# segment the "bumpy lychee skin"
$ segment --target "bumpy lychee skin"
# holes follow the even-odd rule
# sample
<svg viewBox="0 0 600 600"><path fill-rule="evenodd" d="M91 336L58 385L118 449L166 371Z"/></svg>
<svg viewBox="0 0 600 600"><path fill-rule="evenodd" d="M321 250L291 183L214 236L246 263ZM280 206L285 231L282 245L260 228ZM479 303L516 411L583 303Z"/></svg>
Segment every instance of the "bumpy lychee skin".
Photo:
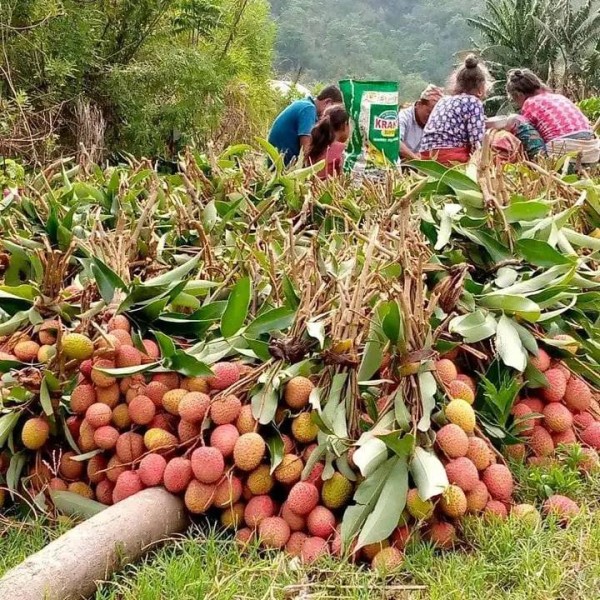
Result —
<svg viewBox="0 0 600 600"><path fill-rule="evenodd" d="M566 431L572 427L573 423L573 415L567 407L559 403L551 403L546 406L543 411L544 419L544 423L548 429L556 433L561 433Z"/></svg>
<svg viewBox="0 0 600 600"><path fill-rule="evenodd" d="M157 344L152 340L148 339L144 339L142 342L143 349L142 356L142 363L145 364L158 360L161 356L160 350Z"/></svg>
<svg viewBox="0 0 600 600"><path fill-rule="evenodd" d="M181 388L186 390L189 392L199 392L207 394L209 393L210 389L207 378L205 377L190 377L184 379L181 383Z"/></svg>
<svg viewBox="0 0 600 600"><path fill-rule="evenodd" d="M67 491L68 487L67 483L63 480L57 477L54 477L49 481L48 486L51 491ZM0 509L3 505L3 502L0 500Z"/></svg>
<svg viewBox="0 0 600 600"><path fill-rule="evenodd" d="M98 448L98 447L94 439L95 430L84 418L81 422L79 429L79 437L77 443L80 450L84 452L89 452Z"/></svg>
<svg viewBox="0 0 600 600"><path fill-rule="evenodd" d="M132 422L141 425L148 425L154 418L156 414L156 407L153 401L145 395L138 395L133 399L129 405L129 412Z"/></svg>
<svg viewBox="0 0 600 600"><path fill-rule="evenodd" d="M120 397L120 390L118 384L113 384L113 385L106 388L97 388L96 391L97 402L105 405L112 409L119 403Z"/></svg>
<svg viewBox="0 0 600 600"><path fill-rule="evenodd" d="M285 547L285 551L291 556L295 557L299 557L301 554L302 546L308 537L304 532L299 531L292 532L288 541Z"/></svg>
<svg viewBox="0 0 600 600"><path fill-rule="evenodd" d="M236 396L232 394L215 398L210 407L210 417L215 425L221 425L235 422L237 419L240 413L242 405L240 399Z"/></svg>
<svg viewBox="0 0 600 600"><path fill-rule="evenodd" d="M127 332L131 332L131 325L129 321L125 315L115 315L108 321L107 328L109 332L111 332L117 329L123 330Z"/></svg>
<svg viewBox="0 0 600 600"><path fill-rule="evenodd" d="M100 403L95 403L87 409L85 417L92 427L97 428L107 425L109 425L112 419L112 410L107 405Z"/></svg>
<svg viewBox="0 0 600 600"><path fill-rule="evenodd" d="M167 387L163 384L159 382L153 381L147 385L145 389L144 394L151 399L157 408L163 407L162 401L165 394L169 391Z"/></svg>
<svg viewBox="0 0 600 600"><path fill-rule="evenodd" d="M313 484L306 482L298 482L290 490L287 501L287 505L291 511L298 515L303 516L307 515L317 506L319 499L319 492L317 487Z"/></svg>
<svg viewBox="0 0 600 600"><path fill-rule="evenodd" d="M311 535L322 538L327 540L334 534L336 525L336 519L334 514L330 510L323 506L316 506L308 515L306 519L307 528Z"/></svg>
<svg viewBox="0 0 600 600"><path fill-rule="evenodd" d="M188 422L181 420L178 424L177 428L177 432L179 439L183 443L185 443L199 437L201 433L201 425L199 424L188 423Z"/></svg>
<svg viewBox="0 0 600 600"><path fill-rule="evenodd" d="M455 485L451 485L446 488L440 500L440 509L448 516L454 518L462 517L467 511L467 500L464 491L459 487Z"/></svg>
<svg viewBox="0 0 600 600"><path fill-rule="evenodd" d="M143 489L143 485L137 472L131 471L125 471L117 479L113 493L113 501L115 504L139 492Z"/></svg>
<svg viewBox="0 0 600 600"><path fill-rule="evenodd" d="M244 519L247 526L251 528L255 528L259 526L262 520L273 516L275 512L275 505L273 501L269 496L264 495L262 496L257 496L249 500L245 508Z"/></svg>
<svg viewBox="0 0 600 600"><path fill-rule="evenodd" d="M100 359L95 362L91 374L91 381L98 387L106 388L111 386L116 383L116 378L111 375L107 375L99 369L114 369L116 364L112 361L104 359Z"/></svg>
<svg viewBox="0 0 600 600"><path fill-rule="evenodd" d="M152 376L152 381L160 382L168 388L168 390L174 390L179 388L179 384L180 382L178 374L173 372L166 372L164 373L157 373Z"/></svg>
<svg viewBox="0 0 600 600"><path fill-rule="evenodd" d="M530 361L532 365L540 371L545 372L550 369L551 362L551 358L548 353L544 350L540 348L537 356L532 357Z"/></svg>
<svg viewBox="0 0 600 600"><path fill-rule="evenodd" d="M129 407L125 404L120 404L115 406L112 412L112 424L116 427L121 430L129 429L132 423L129 414Z"/></svg>
<svg viewBox="0 0 600 600"><path fill-rule="evenodd" d="M289 509L287 502L284 502L281 508L281 517L285 519L289 526L292 532L300 531L304 530L306 525L306 521L303 516L298 515Z"/></svg>
<svg viewBox="0 0 600 600"><path fill-rule="evenodd" d="M484 471L482 480L486 485L490 494L493 499L507 502L510 501L514 487L514 483L512 475L510 471L506 466L499 464L494 464Z"/></svg>
<svg viewBox="0 0 600 600"><path fill-rule="evenodd" d="M165 393L162 399L162 404L165 410L171 414L179 416L179 406L183 398L188 392L182 389L176 388L177 389L172 389Z"/></svg>
<svg viewBox="0 0 600 600"><path fill-rule="evenodd" d="M426 520L430 518L434 510L434 506L432 500L422 500L419 495L417 489L410 489L407 496L406 506L411 516L417 520Z"/></svg>
<svg viewBox="0 0 600 600"><path fill-rule="evenodd" d="M329 554L329 546L327 542L321 538L317 537L310 537L305 540L301 550L301 558L303 563L308 564L312 564L316 562L321 558Z"/></svg>
<svg viewBox="0 0 600 600"><path fill-rule="evenodd" d="M475 382L473 378L465 374L458 374L457 378L456 379L457 381L461 381L464 383L471 389L474 394L476 394L477 387Z"/></svg>
<svg viewBox="0 0 600 600"><path fill-rule="evenodd" d="M249 474L247 481L247 485L250 491L254 495L261 495L268 494L274 486L274 479L270 472L270 469L268 465L261 465Z"/></svg>
<svg viewBox="0 0 600 600"><path fill-rule="evenodd" d="M167 464L166 458L158 454L152 453L143 457L139 465L138 473L143 484L148 487L154 487L162 484L164 474Z"/></svg>
<svg viewBox="0 0 600 600"><path fill-rule="evenodd" d="M575 433L573 429L565 430L567 431L552 434L552 438L555 446L557 449L560 445L565 446L573 445L577 443L577 438Z"/></svg>
<svg viewBox="0 0 600 600"><path fill-rule="evenodd" d="M222 478L216 485L214 499L214 507L223 508L231 506L236 503L241 499L243 492L243 485L241 481L238 477L229 475Z"/></svg>
<svg viewBox="0 0 600 600"><path fill-rule="evenodd" d="M457 458L466 456L469 446L469 439L465 432L457 425L453 424L449 424L442 427L436 435L436 441L441 451L450 458Z"/></svg>
<svg viewBox="0 0 600 600"><path fill-rule="evenodd" d="M512 507L510 514L511 519L516 519L534 527L540 524L541 518L540 514L536 507L530 504L519 504Z"/></svg>
<svg viewBox="0 0 600 600"><path fill-rule="evenodd" d="M74 333L69 333L62 338L62 351L68 359L85 360L91 357L94 351L94 346L91 340L85 335Z"/></svg>
<svg viewBox="0 0 600 600"><path fill-rule="evenodd" d="M94 435L94 441L98 447L104 450L111 450L116 446L118 439L120 435L118 430L111 426L104 426L95 430Z"/></svg>
<svg viewBox="0 0 600 600"><path fill-rule="evenodd" d="M311 413L305 412L297 416L292 422L292 433L295 439L301 443L308 444L312 442L317 438L319 431L317 424L313 422Z"/></svg>
<svg viewBox="0 0 600 600"><path fill-rule="evenodd" d="M554 442L550 433L544 428L540 426L537 426L533 428L529 441L529 445L531 449L536 456L543 457L552 455L555 449Z"/></svg>
<svg viewBox="0 0 600 600"><path fill-rule="evenodd" d="M145 451L143 436L135 432L129 431L120 435L116 444L116 454L123 463L132 463L142 457Z"/></svg>
<svg viewBox="0 0 600 600"><path fill-rule="evenodd" d="M107 474L107 479L113 483L115 483L120 475L129 469L119 460L117 456L112 456L108 462L106 476Z"/></svg>
<svg viewBox="0 0 600 600"><path fill-rule="evenodd" d="M371 564L372 568L381 573L384 574L390 573L400 568L403 563L403 555L399 550L392 546L381 550L373 559Z"/></svg>
<svg viewBox="0 0 600 600"><path fill-rule="evenodd" d="M508 512L506 506L500 501L491 499L487 504L484 513L488 516L496 518L505 519L508 517Z"/></svg>
<svg viewBox="0 0 600 600"><path fill-rule="evenodd" d="M596 450L600 450L600 422L594 422L581 432L581 439L583 443L587 445Z"/></svg>
<svg viewBox="0 0 600 600"><path fill-rule="evenodd" d="M458 486L465 492L471 491L479 481L479 476L478 471L472 461L465 457L461 457L450 461L446 466L446 472L449 482Z"/></svg>
<svg viewBox="0 0 600 600"><path fill-rule="evenodd" d="M456 399L461 399L467 402L472 405L475 399L475 395L472 389L465 383L459 380L453 380L448 386L448 390L451 398Z"/></svg>
<svg viewBox="0 0 600 600"><path fill-rule="evenodd" d="M581 429L585 429L595 422L593 415L588 412L583 412L574 415L574 424L577 428Z"/></svg>
<svg viewBox="0 0 600 600"><path fill-rule="evenodd" d="M474 411L470 404L463 400L456 399L453 400L446 406L445 411L446 418L452 423L457 425L464 431L469 434L474 431L476 420Z"/></svg>
<svg viewBox="0 0 600 600"><path fill-rule="evenodd" d="M511 413L515 420L515 424L517 425L519 433L523 435L529 435L534 427L539 421L540 418L535 416L535 414L527 404L523 403L517 403L512 409Z"/></svg>
<svg viewBox="0 0 600 600"><path fill-rule="evenodd" d="M71 483L68 487L68 491L88 499L94 499L94 493L92 489L86 483L79 481Z"/></svg>
<svg viewBox="0 0 600 600"><path fill-rule="evenodd" d="M203 483L209 484L217 482L223 475L225 467L223 455L216 448L208 447L202 447L195 450L191 456L191 465L195 478L199 481Z"/></svg>
<svg viewBox="0 0 600 600"><path fill-rule="evenodd" d="M40 327L38 334L39 340L42 345L52 345L56 343L58 333L61 328L60 323L55 320L46 320Z"/></svg>
<svg viewBox="0 0 600 600"><path fill-rule="evenodd" d="M186 489L192 478L192 466L190 460L180 457L175 457L169 461L164 471L163 478L163 482L164 486L169 492L177 494L182 492Z"/></svg>
<svg viewBox="0 0 600 600"><path fill-rule="evenodd" d="M564 398L565 405L573 412L582 412L586 411L591 407L592 395L590 388L586 382L576 377L571 377L567 383Z"/></svg>
<svg viewBox="0 0 600 600"><path fill-rule="evenodd" d="M247 472L252 471L259 466L265 453L266 447L264 439L258 433L248 433L240 436L235 444L233 454L235 465L240 469Z"/></svg>
<svg viewBox="0 0 600 600"><path fill-rule="evenodd" d="M240 502L226 508L222 513L220 519L221 525L227 529L237 529L243 522L245 507L243 503Z"/></svg>
<svg viewBox="0 0 600 600"><path fill-rule="evenodd" d="M226 458L232 455L236 443L239 438L239 433L236 427L231 424L227 424L216 427L212 432L210 438L210 445L220 451L222 455Z"/></svg>
<svg viewBox="0 0 600 600"><path fill-rule="evenodd" d="M252 414L252 409L251 405L243 405L235 424L240 434L250 433L255 431L257 423Z"/></svg>
<svg viewBox="0 0 600 600"><path fill-rule="evenodd" d="M138 366L142 364L142 355L138 349L132 346L124 345L117 349L115 356L115 363L118 368L133 367Z"/></svg>
<svg viewBox="0 0 600 600"><path fill-rule="evenodd" d="M184 496L184 502L188 511L193 514L198 515L206 513L211 507L213 503L215 488L214 484L204 484L194 479L190 481Z"/></svg>
<svg viewBox="0 0 600 600"><path fill-rule="evenodd" d="M240 377L240 368L238 364L233 362L224 362L218 363L212 366L214 376L207 379L211 389L221 391L230 387L239 381Z"/></svg>
<svg viewBox="0 0 600 600"><path fill-rule="evenodd" d="M144 435L144 443L147 449L151 451L165 451L171 449L177 445L178 441L176 437L163 429L154 428L148 430Z"/></svg>
<svg viewBox="0 0 600 600"><path fill-rule="evenodd" d="M46 443L49 438L50 432L49 424L42 418L33 418L26 421L22 429L21 438L23 445L30 450L38 450Z"/></svg>
<svg viewBox="0 0 600 600"><path fill-rule="evenodd" d="M567 524L570 520L578 515L580 510L578 505L574 501L567 497L562 495L553 495L544 502L543 511L545 515L553 515L563 524Z"/></svg>
<svg viewBox="0 0 600 600"><path fill-rule="evenodd" d="M594 449L585 447L581 449L581 456L578 462L578 467L581 472L585 473L590 474L598 470L600 466L600 458L598 454Z"/></svg>
<svg viewBox="0 0 600 600"><path fill-rule="evenodd" d="M475 437L471 437L469 440L469 446L467 454L467 458L472 461L478 471L483 471L495 461L492 451L483 439Z"/></svg>
<svg viewBox="0 0 600 600"><path fill-rule="evenodd" d="M524 404L530 408L532 412L538 414L536 415L541 415L544 407L545 406L544 402L540 399L536 397L529 397L521 400L519 403Z"/></svg>
<svg viewBox="0 0 600 600"><path fill-rule="evenodd" d="M96 487L96 497L97 501L103 504L108 506L113 504L113 500L112 497L115 485L114 483L107 479L105 479L99 483Z"/></svg>
<svg viewBox="0 0 600 600"><path fill-rule="evenodd" d="M285 454L282 458L282 460L275 470L273 474L276 480L285 485L291 485L300 480L304 466L301 458L293 454Z"/></svg>
<svg viewBox="0 0 600 600"><path fill-rule="evenodd" d="M309 402L310 395L314 388L313 384L307 377L298 376L289 380L285 387L284 394L284 400L289 407L294 410L300 410L307 406Z"/></svg>
<svg viewBox="0 0 600 600"><path fill-rule="evenodd" d="M332 477L323 483L321 494L323 504L328 508L335 510L345 506L349 501L353 491L353 483L350 481L340 473L336 472Z"/></svg>
<svg viewBox="0 0 600 600"><path fill-rule="evenodd" d="M72 411L76 414L82 415L85 414L89 407L93 405L96 401L96 393L92 385L85 384L81 384L74 388L71 395L70 406Z"/></svg>
<svg viewBox="0 0 600 600"><path fill-rule="evenodd" d="M291 532L289 527L285 520L280 517L272 516L274 517L267 517L260 522L258 530L259 539L263 547L270 548L280 549L284 547L290 538Z"/></svg>
<svg viewBox="0 0 600 600"><path fill-rule="evenodd" d="M95 485L106 479L107 459L101 454L91 457L87 464L87 476L90 482Z"/></svg>
<svg viewBox="0 0 600 600"><path fill-rule="evenodd" d="M561 401L565 394L567 382L565 377L562 371L556 368L552 368L545 372L545 376L548 382L548 387L542 390L542 394L546 402L555 403Z"/></svg>
<svg viewBox="0 0 600 600"><path fill-rule="evenodd" d="M78 479L83 475L84 466L82 462L74 460L75 453L70 451L62 454L59 465L59 472L62 477L67 480L73 480Z"/></svg>
<svg viewBox="0 0 600 600"><path fill-rule="evenodd" d="M444 384L449 385L453 381L457 379L458 373L456 367L452 361L448 359L442 359L436 362L436 369L438 376Z"/></svg>
<svg viewBox="0 0 600 600"><path fill-rule="evenodd" d="M441 549L452 549L457 541L456 528L450 523L442 521L438 522L435 522L430 525L426 532L426 539L432 543L437 547Z"/></svg>
<svg viewBox="0 0 600 600"><path fill-rule="evenodd" d="M209 409L211 401L209 395L199 392L190 392L183 396L178 406L179 416L185 421L192 423L201 423L204 419Z"/></svg>
<svg viewBox="0 0 600 600"><path fill-rule="evenodd" d="M482 512L485 508L489 500L489 493L486 486L483 482L479 481L470 492L466 494L467 504L467 512L475 514Z"/></svg>

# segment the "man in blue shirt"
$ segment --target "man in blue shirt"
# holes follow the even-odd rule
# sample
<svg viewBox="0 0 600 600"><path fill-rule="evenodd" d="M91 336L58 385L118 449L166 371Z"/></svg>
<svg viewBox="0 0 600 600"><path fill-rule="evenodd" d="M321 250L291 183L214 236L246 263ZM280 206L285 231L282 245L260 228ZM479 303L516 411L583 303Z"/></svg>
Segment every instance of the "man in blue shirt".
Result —
<svg viewBox="0 0 600 600"><path fill-rule="evenodd" d="M288 165L299 156L302 149L306 155L310 141L311 132L317 121L328 106L343 103L342 94L336 86L328 86L315 99L311 97L296 101L283 110L275 120L269 134L268 141L283 155L285 164Z"/></svg>

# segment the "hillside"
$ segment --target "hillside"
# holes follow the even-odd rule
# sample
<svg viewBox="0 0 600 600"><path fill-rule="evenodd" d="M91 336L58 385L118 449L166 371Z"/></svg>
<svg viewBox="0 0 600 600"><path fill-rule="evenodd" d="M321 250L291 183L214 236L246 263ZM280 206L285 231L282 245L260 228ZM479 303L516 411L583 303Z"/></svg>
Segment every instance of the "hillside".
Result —
<svg viewBox="0 0 600 600"><path fill-rule="evenodd" d="M353 76L399 80L405 97L413 96L428 81L443 82L451 68L455 52L470 47L472 32L466 22L466 17L471 16L483 6L483 0L448 0L442 3L436 0L331 0L325 3L315 0L271 0L272 11L278 27L276 67L279 73L295 76L299 72L302 81L333 81L345 76Z"/></svg>

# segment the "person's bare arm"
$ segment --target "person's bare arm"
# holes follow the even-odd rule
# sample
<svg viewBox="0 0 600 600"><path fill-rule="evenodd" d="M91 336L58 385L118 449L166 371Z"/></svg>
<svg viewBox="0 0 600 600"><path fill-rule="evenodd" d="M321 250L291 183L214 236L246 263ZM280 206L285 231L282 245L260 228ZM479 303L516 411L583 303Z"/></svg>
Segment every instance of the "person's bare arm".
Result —
<svg viewBox="0 0 600 600"><path fill-rule="evenodd" d="M305 157L307 153L310 145L311 137L312 136L299 136L299 140L300 144L301 147L304 152Z"/></svg>
<svg viewBox="0 0 600 600"><path fill-rule="evenodd" d="M402 142L400 148L400 155L402 159L409 160L416 160L420 158L418 154L414 153L404 142Z"/></svg>

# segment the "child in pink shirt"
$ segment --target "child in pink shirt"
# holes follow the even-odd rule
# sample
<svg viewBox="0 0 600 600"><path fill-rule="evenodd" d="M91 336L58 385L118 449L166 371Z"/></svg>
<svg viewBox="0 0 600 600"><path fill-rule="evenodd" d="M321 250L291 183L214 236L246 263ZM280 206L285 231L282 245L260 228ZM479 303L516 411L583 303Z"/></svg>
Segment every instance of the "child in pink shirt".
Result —
<svg viewBox="0 0 600 600"><path fill-rule="evenodd" d="M328 108L313 129L306 159L307 164L316 164L325 159L325 168L319 172L318 176L323 179L341 174L343 167L346 144L350 134L349 116L344 107L339 105Z"/></svg>

